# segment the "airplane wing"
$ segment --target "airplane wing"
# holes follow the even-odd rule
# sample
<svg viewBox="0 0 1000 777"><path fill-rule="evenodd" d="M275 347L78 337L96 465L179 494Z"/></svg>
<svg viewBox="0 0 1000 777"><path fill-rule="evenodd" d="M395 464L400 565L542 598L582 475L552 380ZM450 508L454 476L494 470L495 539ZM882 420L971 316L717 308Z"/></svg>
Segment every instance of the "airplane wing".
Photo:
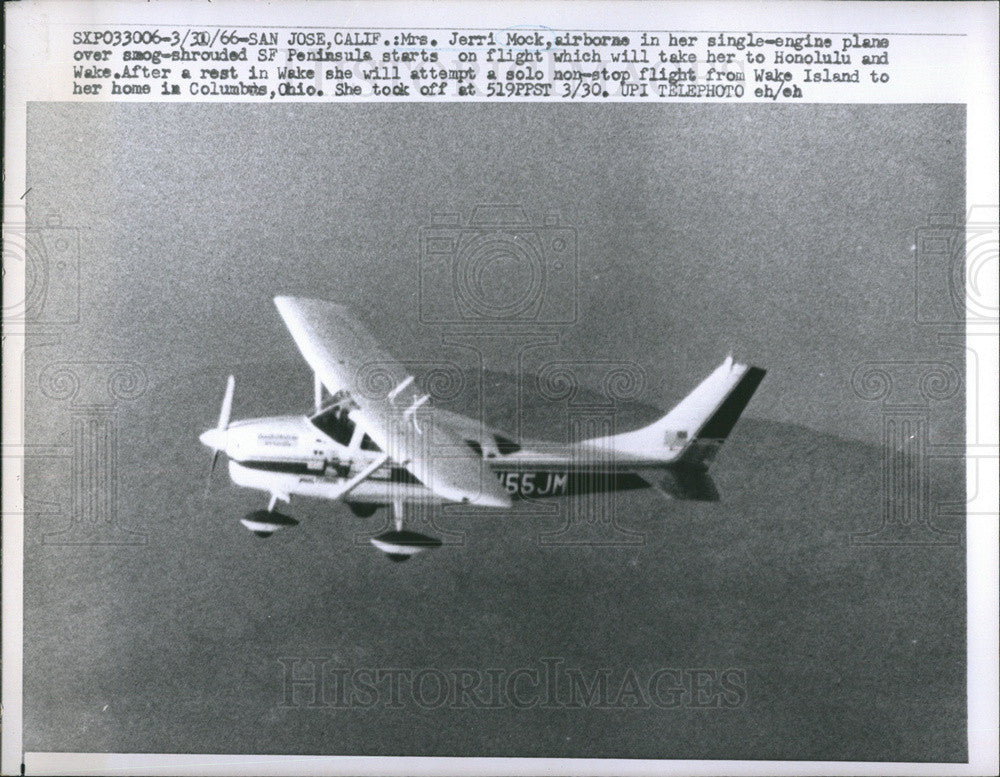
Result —
<svg viewBox="0 0 1000 777"><path fill-rule="evenodd" d="M330 392L347 391L360 411L352 415L373 440L394 460L408 470L437 495L447 500L497 507L510 507L510 497L490 471L484 469L482 459L452 430L442 424L435 424L434 415L428 404L429 396L420 391L413 376L383 350L375 339L343 306L320 300L295 297L275 297L275 303L304 358Z"/></svg>

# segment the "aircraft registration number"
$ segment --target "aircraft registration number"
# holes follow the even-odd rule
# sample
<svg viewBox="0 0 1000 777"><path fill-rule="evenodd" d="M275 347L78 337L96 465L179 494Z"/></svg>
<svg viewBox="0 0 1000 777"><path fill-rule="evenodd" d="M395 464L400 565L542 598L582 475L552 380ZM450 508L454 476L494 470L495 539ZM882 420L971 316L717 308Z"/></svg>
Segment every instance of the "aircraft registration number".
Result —
<svg viewBox="0 0 1000 777"><path fill-rule="evenodd" d="M509 494L522 497L539 497L565 495L567 491L568 479L568 473L548 472L506 472L502 471L497 473L501 483Z"/></svg>

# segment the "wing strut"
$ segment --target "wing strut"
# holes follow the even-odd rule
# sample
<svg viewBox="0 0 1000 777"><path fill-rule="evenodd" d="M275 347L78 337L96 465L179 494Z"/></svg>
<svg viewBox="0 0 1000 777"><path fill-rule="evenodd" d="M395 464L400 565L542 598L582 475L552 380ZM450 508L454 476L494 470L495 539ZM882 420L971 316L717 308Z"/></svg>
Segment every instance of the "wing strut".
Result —
<svg viewBox="0 0 1000 777"><path fill-rule="evenodd" d="M396 532L401 532L403 527L404 511L404 505L403 500L398 498L393 500L392 504L394 517L394 523Z"/></svg>
<svg viewBox="0 0 1000 777"><path fill-rule="evenodd" d="M384 464L389 460L389 454L383 453L341 487L337 494L331 498L338 499L343 498Z"/></svg>
<svg viewBox="0 0 1000 777"><path fill-rule="evenodd" d="M387 396L388 403L392 404L398 394L414 381L414 375L410 375L399 383L395 388L391 390Z"/></svg>
<svg viewBox="0 0 1000 777"><path fill-rule="evenodd" d="M322 410L323 390L323 384L320 375L316 372L314 372L314 413L317 414Z"/></svg>
<svg viewBox="0 0 1000 777"><path fill-rule="evenodd" d="M425 394L420 397L415 399L413 403L403 412L403 418L405 419L409 418L412 422L414 427L418 434L424 434L417 423L417 419L415 413L421 406L427 402L430 397L430 394Z"/></svg>

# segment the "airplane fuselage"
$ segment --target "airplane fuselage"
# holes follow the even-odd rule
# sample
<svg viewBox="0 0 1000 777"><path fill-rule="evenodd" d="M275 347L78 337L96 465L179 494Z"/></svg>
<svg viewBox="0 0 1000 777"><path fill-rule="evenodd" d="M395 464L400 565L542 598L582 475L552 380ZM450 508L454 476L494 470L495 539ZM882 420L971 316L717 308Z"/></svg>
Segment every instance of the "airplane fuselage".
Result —
<svg viewBox="0 0 1000 777"><path fill-rule="evenodd" d="M323 432L307 416L280 416L235 422L227 429L223 449L229 459L229 473L234 484L275 494L285 499L296 496L324 499L336 499L343 484L382 455L378 448L360 434L351 433L345 446ZM644 488L650 485L637 474L597 450L583 451L571 445L556 443L518 444L478 423L466 423L465 442L482 456L484 477L492 473L512 498L535 499L590 492ZM444 501L402 467L389 460L356 486L345 499L357 503L389 504L395 501L433 503ZM448 450L438 449L436 455L447 456Z"/></svg>

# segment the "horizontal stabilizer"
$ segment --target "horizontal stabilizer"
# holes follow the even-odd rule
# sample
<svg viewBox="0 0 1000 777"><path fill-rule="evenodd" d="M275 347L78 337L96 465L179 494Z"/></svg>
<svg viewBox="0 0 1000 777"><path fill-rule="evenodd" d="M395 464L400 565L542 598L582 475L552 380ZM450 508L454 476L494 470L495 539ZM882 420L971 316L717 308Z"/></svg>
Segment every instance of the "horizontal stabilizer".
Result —
<svg viewBox="0 0 1000 777"><path fill-rule="evenodd" d="M714 482L704 467L700 466L675 465L663 470L649 471L642 476L655 488L669 498L678 500L715 502L719 501L720 497Z"/></svg>

